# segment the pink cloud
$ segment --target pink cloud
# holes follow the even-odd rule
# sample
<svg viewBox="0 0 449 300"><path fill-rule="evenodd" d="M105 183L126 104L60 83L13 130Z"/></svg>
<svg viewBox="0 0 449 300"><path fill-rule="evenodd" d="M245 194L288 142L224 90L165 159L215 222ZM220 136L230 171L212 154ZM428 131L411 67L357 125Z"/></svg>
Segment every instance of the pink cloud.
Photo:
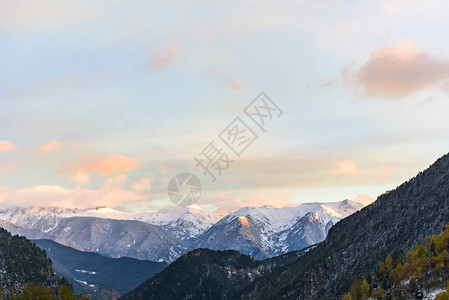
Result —
<svg viewBox="0 0 449 300"><path fill-rule="evenodd" d="M126 189L125 186L127 180L126 176L122 174L111 178L106 181L103 186L98 189L91 189L78 187L73 189L70 189L55 185L45 185L29 187L16 190L9 190L0 187L0 205L4 207L19 206L55 206L77 208L81 208L99 206L105 206L114 207L124 203L132 203L146 200L139 193Z"/></svg>
<svg viewBox="0 0 449 300"><path fill-rule="evenodd" d="M131 187L134 190L141 193L145 192L150 191L151 187L151 182L149 178L147 177L145 177L140 180L134 183Z"/></svg>
<svg viewBox="0 0 449 300"><path fill-rule="evenodd" d="M4 202L6 199L8 195L8 189L6 187L0 186L0 203Z"/></svg>
<svg viewBox="0 0 449 300"><path fill-rule="evenodd" d="M410 41L401 40L393 44L383 47L372 52L370 59L349 79L349 83L362 87L364 94L369 97L398 98L404 97L420 90L433 87L442 88L443 82L449 78L449 60L440 58L420 50Z"/></svg>
<svg viewBox="0 0 449 300"><path fill-rule="evenodd" d="M367 173L365 178L360 181L361 184L375 184L377 183L386 181L394 171L393 167L389 166L383 166L375 170Z"/></svg>
<svg viewBox="0 0 449 300"><path fill-rule="evenodd" d="M390 166L385 166L381 168L380 175L382 180L385 180L386 179L393 173L394 169Z"/></svg>
<svg viewBox="0 0 449 300"><path fill-rule="evenodd" d="M168 172L166 165L163 163L158 163L157 165L157 169L160 174L162 175L166 175Z"/></svg>
<svg viewBox="0 0 449 300"><path fill-rule="evenodd" d="M160 50L154 53L153 56L152 60L148 63L148 67L155 69L160 70L166 69L173 61L175 57L179 55L180 51L180 49L178 46L174 46L163 50Z"/></svg>
<svg viewBox="0 0 449 300"><path fill-rule="evenodd" d="M106 155L108 156L98 157L94 157L92 156L86 157L82 163L75 166L71 169L75 172L98 173L104 176L112 174L117 174L135 169L139 166L139 162L135 159L133 157L129 157L117 154Z"/></svg>
<svg viewBox="0 0 449 300"><path fill-rule="evenodd" d="M90 178L89 174L81 172L77 172L71 179L71 181L76 182L82 184L89 184L90 182Z"/></svg>
<svg viewBox="0 0 449 300"><path fill-rule="evenodd" d="M318 83L318 88L323 89L331 87L337 84L338 82L338 80L334 78L326 80L319 80Z"/></svg>
<svg viewBox="0 0 449 300"><path fill-rule="evenodd" d="M338 174L347 175L356 174L360 173L360 170L358 166L355 162L351 161L344 160L337 163L336 163L334 171L334 173Z"/></svg>
<svg viewBox="0 0 449 300"><path fill-rule="evenodd" d="M239 82L233 79L232 79L228 81L228 84L231 89L235 91L241 91L243 89L243 85Z"/></svg>
<svg viewBox="0 0 449 300"><path fill-rule="evenodd" d="M7 174L13 171L17 168L18 168L18 163L14 162L0 162L0 177L3 175Z"/></svg>
<svg viewBox="0 0 449 300"><path fill-rule="evenodd" d="M38 151L43 154L47 154L56 152L58 150L62 147L62 143L58 141L54 140L46 144L44 144L39 147L38 146Z"/></svg>
<svg viewBox="0 0 449 300"><path fill-rule="evenodd" d="M354 201L362 204L366 206L374 202L376 200L374 199L368 195L363 194L359 194L355 200Z"/></svg>
<svg viewBox="0 0 449 300"><path fill-rule="evenodd" d="M12 143L4 140L0 140L0 153L5 152L12 151L16 151L17 149L17 147Z"/></svg>

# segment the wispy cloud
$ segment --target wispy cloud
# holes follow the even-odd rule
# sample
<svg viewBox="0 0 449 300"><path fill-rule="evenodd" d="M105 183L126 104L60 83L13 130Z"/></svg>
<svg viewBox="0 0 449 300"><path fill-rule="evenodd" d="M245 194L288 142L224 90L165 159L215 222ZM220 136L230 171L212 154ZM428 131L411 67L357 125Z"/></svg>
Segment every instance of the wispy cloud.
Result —
<svg viewBox="0 0 449 300"><path fill-rule="evenodd" d="M1 176L12 172L13 171L18 167L18 164L15 162L1 162L0 160L0 179L1 177Z"/></svg>
<svg viewBox="0 0 449 300"><path fill-rule="evenodd" d="M387 180L391 174L393 174L394 170L393 167L389 166L383 166L375 170L368 172L365 176L360 182L362 184L375 184Z"/></svg>
<svg viewBox="0 0 449 300"><path fill-rule="evenodd" d="M356 174L360 173L360 169L359 167L355 162L351 161L344 160L337 163L336 163L334 171L334 173L339 174L348 175L352 174Z"/></svg>
<svg viewBox="0 0 449 300"><path fill-rule="evenodd" d="M39 147L38 148L38 152L42 153L43 154L48 154L53 153L57 151L62 148L63 144L60 142L56 140L53 140L48 143L44 144Z"/></svg>
<svg viewBox="0 0 449 300"><path fill-rule="evenodd" d="M78 187L73 189L66 188L56 185L43 185L24 188L16 190L12 190L0 187L0 204L2 207L21 206L35 206L37 202L38 205L47 206L78 207L82 208L98 206L102 205L112 207L116 206L123 203L143 201L145 199L139 193L126 189L125 185L127 181L126 175L122 174L108 179L99 189L91 189Z"/></svg>
<svg viewBox="0 0 449 300"><path fill-rule="evenodd" d="M167 166L163 163L158 163L157 165L157 169L160 174L162 175L166 175L168 173Z"/></svg>
<svg viewBox="0 0 449 300"><path fill-rule="evenodd" d="M145 177L140 180L132 184L131 188L135 191L139 192L141 193L150 191L151 187L151 183L150 178L146 177Z"/></svg>
<svg viewBox="0 0 449 300"><path fill-rule="evenodd" d="M150 68L158 70L162 70L165 69L171 65L175 57L179 55L180 51L180 47L176 46L175 46L161 50L155 52L151 60L147 65Z"/></svg>
<svg viewBox="0 0 449 300"><path fill-rule="evenodd" d="M359 194L355 200L353 201L360 203L364 205L368 205L374 202L376 200L374 199L368 195L364 194Z"/></svg>
<svg viewBox="0 0 449 300"><path fill-rule="evenodd" d="M334 86L338 83L338 80L335 78L330 78L332 79L324 80L319 80L318 83L318 88L323 89L328 88Z"/></svg>
<svg viewBox="0 0 449 300"><path fill-rule="evenodd" d="M98 173L104 176L112 174L117 174L135 169L139 166L139 162L134 158L121 155L117 154L113 154L100 157L89 156L84 159L82 163L76 165L71 169L75 172Z"/></svg>
<svg viewBox="0 0 449 300"><path fill-rule="evenodd" d="M348 82L362 88L364 94L369 97L378 97L394 99L404 97L420 90L432 87L443 88L441 83L449 78L449 60L431 54L418 49L412 42L405 40L401 40L393 44L385 46L373 51L369 60L363 64L359 70L349 78Z"/></svg>
<svg viewBox="0 0 449 300"><path fill-rule="evenodd" d="M71 179L71 181L76 182L82 184L89 184L90 182L90 178L89 174L81 172L77 172Z"/></svg>
<svg viewBox="0 0 449 300"><path fill-rule="evenodd" d="M232 79L228 81L228 84L231 89L235 91L240 91L244 88L242 84L239 82L233 79Z"/></svg>
<svg viewBox="0 0 449 300"><path fill-rule="evenodd" d="M44 0L38 3L34 1L6 1L1 3L0 16L0 27L12 30L23 29L35 31L54 31L58 29L65 29L67 25L81 24L93 20L100 20L104 12L101 8L92 3L86 3L82 4L74 1L64 1Z"/></svg>
<svg viewBox="0 0 449 300"><path fill-rule="evenodd" d="M16 151L17 149L16 145L8 141L2 140L0 140L0 153L5 152L12 151Z"/></svg>
<svg viewBox="0 0 449 300"><path fill-rule="evenodd" d="M4 202L7 199L8 195L8 189L5 187L4 186L0 186L0 203Z"/></svg>

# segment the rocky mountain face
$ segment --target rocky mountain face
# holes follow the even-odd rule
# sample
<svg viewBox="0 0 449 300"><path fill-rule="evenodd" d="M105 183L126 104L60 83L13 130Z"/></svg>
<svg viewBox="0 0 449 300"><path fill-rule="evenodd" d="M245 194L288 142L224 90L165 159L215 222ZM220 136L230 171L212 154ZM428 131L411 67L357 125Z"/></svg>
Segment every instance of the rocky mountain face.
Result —
<svg viewBox="0 0 449 300"><path fill-rule="evenodd" d="M52 260L54 268L60 277L65 277L73 286L76 293L81 294L89 294L92 300L105 298L108 299L115 299L137 287L140 283L164 269L168 264L164 262L159 262L146 261L129 258L109 258L96 253L85 252L61 245L51 240L32 240L32 242L47 252L48 257Z"/></svg>
<svg viewBox="0 0 449 300"><path fill-rule="evenodd" d="M165 230L173 234L178 240L185 241L191 241L208 230L215 223L221 218L204 210L200 207L196 205L192 205L188 207L181 207L174 209L162 209L154 213L143 213L134 215L134 219L147 223L160 226Z"/></svg>
<svg viewBox="0 0 449 300"><path fill-rule="evenodd" d="M48 232L49 236L59 243L82 251L95 252L116 258L121 257L129 257L154 261L171 261L180 256L186 249L168 232L157 226L138 221L128 220L118 220L87 217L72 217L61 221L58 227Z"/></svg>
<svg viewBox="0 0 449 300"><path fill-rule="evenodd" d="M195 241L192 248L207 248L217 250L233 249L243 253L252 255L259 259L263 259L282 254L290 251L299 250L324 240L330 228L343 218L355 212L363 207L361 204L347 200L341 202L327 203L317 203L305 204L294 207L274 208L269 206L257 207L245 207L223 218Z"/></svg>
<svg viewBox="0 0 449 300"><path fill-rule="evenodd" d="M349 288L354 277L365 278L376 272L379 263L390 253L401 256L415 244L422 243L426 236L441 233L449 222L449 154L440 159L428 169L395 189L382 195L374 203L347 217L330 228L327 238L322 242L301 251L302 255L297 256L287 263L277 265L246 283L242 282L237 291L231 288L225 289L233 279L224 277L220 279L220 288L215 293L209 288L201 289L202 283L212 273L199 273L193 264L186 268L187 263L180 259L171 265L182 271L183 278L189 278L190 286L197 287L198 292L190 290L188 295L196 295L201 291L208 293L207 299L276 299L327 300L340 299ZM167 272L174 269L169 267L148 281L141 291L145 291L146 298L150 299L162 291L176 290L181 284L179 280L168 281ZM222 255L209 252L210 257L201 268L205 272L216 265L214 259ZM230 274L246 273L248 266L240 267L235 265ZM251 215L245 218L250 222ZM167 278L165 282L159 278Z"/></svg>
<svg viewBox="0 0 449 300"><path fill-rule="evenodd" d="M183 208L151 214L143 214L133 215L103 207L89 209L41 208L30 207L32 208L13 208L0 211L0 225L15 233L20 234L32 239L51 239L63 245L69 246L82 251L96 252L112 257L129 257L154 261L164 261L171 262L187 251L189 245L188 240L207 229L215 219L208 219L210 214L201 209L193 208ZM137 219L146 220L144 222Z"/></svg>
<svg viewBox="0 0 449 300"><path fill-rule="evenodd" d="M58 287L60 284L60 280L52 266L51 260L47 257L45 252L32 243L24 237L12 236L9 232L0 227L0 283L3 290L8 292L11 287L20 292L27 282L34 282L35 284L47 287Z"/></svg>
<svg viewBox="0 0 449 300"><path fill-rule="evenodd" d="M345 200L332 203L310 203L293 207L275 208L267 206L261 207L245 207L222 218L209 213L195 205L187 207L166 209L153 213L131 214L104 207L89 209L41 208L15 208L0 210L0 224L14 233L18 233L32 239L51 239L61 244L83 251L95 252L112 257L121 257L126 256L139 259L171 262L189 250L201 247L220 250L231 249L253 255L258 259L263 259L306 247L324 240L330 227L343 218L363 207L360 203Z"/></svg>
<svg viewBox="0 0 449 300"><path fill-rule="evenodd" d="M0 220L0 227L7 230L8 231L13 234L16 235L24 236L34 238L44 238L48 236L46 233L39 230L33 229L29 229L18 226L10 222L2 220Z"/></svg>
<svg viewBox="0 0 449 300"><path fill-rule="evenodd" d="M44 232L48 232L58 227L61 221L73 217L87 217L104 219L125 220L135 220L161 227L168 231L172 232L176 237L182 240L193 238L203 233L219 220L219 217L207 212L197 205L192 205L188 207L165 208L155 212L132 214L116 210L106 207L99 207L84 209L77 209L54 207L31 207L25 208L17 207L8 209L0 210L0 220L7 221L23 228L30 228Z"/></svg>

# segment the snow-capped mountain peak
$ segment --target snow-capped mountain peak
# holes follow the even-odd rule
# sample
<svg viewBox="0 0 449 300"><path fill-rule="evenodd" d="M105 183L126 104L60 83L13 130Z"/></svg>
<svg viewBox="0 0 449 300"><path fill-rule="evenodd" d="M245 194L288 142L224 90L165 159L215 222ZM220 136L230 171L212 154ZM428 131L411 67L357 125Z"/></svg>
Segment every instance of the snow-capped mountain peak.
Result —
<svg viewBox="0 0 449 300"><path fill-rule="evenodd" d="M101 206L103 207L98 207L91 209L84 210L74 215L78 216L95 217L101 218L116 219L126 220L127 219L132 219L132 214L110 208L111 207Z"/></svg>
<svg viewBox="0 0 449 300"><path fill-rule="evenodd" d="M171 223L180 219L185 220L189 220L193 221L196 219L202 220L207 223L214 223L218 221L216 216L206 211L197 205L192 205L185 207L177 207L160 209L159 211L146 213L135 214L133 218L138 220L157 225L165 225Z"/></svg>
<svg viewBox="0 0 449 300"><path fill-rule="evenodd" d="M213 249L233 249L262 258L278 255L293 250L298 250L321 241L325 238L330 227L343 218L362 208L362 204L347 200L327 203L305 203L294 206L278 208L268 205L259 207L251 206L241 208L223 217L212 214L197 205L165 208L155 212L139 213L135 214L119 211L105 206L82 209L51 207L12 208L0 210L0 224L9 228L30 238L48 238L83 251L96 251L112 256L128 255L141 259L162 259L171 261L190 249L202 247Z"/></svg>
<svg viewBox="0 0 449 300"><path fill-rule="evenodd" d="M189 239L195 237L209 229L214 224L219 220L219 217L206 211L197 205L192 205L185 207L177 207L161 209L157 212L143 213L134 215L134 219L151 224L161 226L166 229L174 232L175 236L182 239Z"/></svg>
<svg viewBox="0 0 449 300"><path fill-rule="evenodd" d="M295 206L276 208L267 205L259 207L243 207L221 219L196 241L195 247L207 248L219 250L234 249L244 253L251 254L261 259L275 255L279 255L289 251L301 249L324 240L330 227L342 219L363 207L362 204L346 201L326 203L306 203Z"/></svg>

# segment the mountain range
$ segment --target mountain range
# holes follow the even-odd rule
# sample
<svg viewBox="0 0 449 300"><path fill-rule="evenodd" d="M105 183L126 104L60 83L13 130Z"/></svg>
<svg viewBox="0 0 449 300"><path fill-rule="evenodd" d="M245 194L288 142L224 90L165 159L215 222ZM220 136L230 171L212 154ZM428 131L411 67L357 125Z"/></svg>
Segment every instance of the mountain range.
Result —
<svg viewBox="0 0 449 300"><path fill-rule="evenodd" d="M245 254L249 254L259 259L263 259L283 254L290 251L299 250L324 240L330 228L343 218L362 208L362 204L347 200L339 202L327 203L308 203L293 207L275 208L271 206L255 207L246 207L238 210L224 217L196 240L191 248L206 248L216 250L222 250L233 249Z"/></svg>
<svg viewBox="0 0 449 300"><path fill-rule="evenodd" d="M217 250L231 249L263 259L304 248L324 240L330 228L337 222L362 208L362 204L348 200L330 203L307 203L292 207L276 208L268 206L258 207L244 207L221 218L206 211L196 205L161 210L156 212L132 214L105 207L100 207L89 209L73 209L54 207L43 208L39 207L20 208L18 207L0 210L0 225L14 233L23 235L30 239L48 239L81 251L94 252L114 258L125 257L162 262L171 262L190 250L202 247Z"/></svg>
<svg viewBox="0 0 449 300"><path fill-rule="evenodd" d="M231 255L221 251L215 252L205 249L198 249L186 254L123 298L132 300L136 294L144 299L160 299L161 291L180 291L178 298L189 299L271 299L334 300L341 299L350 288L354 277L363 278L370 278L370 285L376 289L376 274L380 264L390 253L394 257L404 259L406 251L410 250L415 244L425 242L425 237L441 233L449 222L449 154L438 160L429 168L397 188L382 195L373 203L349 216L331 227L325 240L313 246L304 249L294 257L288 256L286 261L266 268L260 267L278 257L251 264L251 257L241 258L248 263L242 264L235 253ZM221 276L228 271L229 276ZM400 289L401 285L394 287Z"/></svg>
<svg viewBox="0 0 449 300"><path fill-rule="evenodd" d="M435 245L425 237L441 233L449 222L449 154L438 160L426 170L394 189L383 194L373 203L367 206L347 200L333 203L312 203L278 209L268 206L243 208L229 214L216 221L197 206L146 214L132 215L105 208L70 210L58 208L16 208L0 211L2 227L28 235L46 236L72 244L77 247L92 249L83 251L108 252L116 256L126 255L161 256L159 260L174 260L170 265L148 262L152 273L137 287L121 298L128 299L264 299L338 300L350 289L354 278L368 278L369 289L375 291L379 284L376 274L382 261L387 257L383 266L389 266L388 256L396 262L406 258L406 252L416 244L425 243L430 251L445 249L442 253L447 256L447 244ZM0 235L0 248L2 260L2 282L20 287L28 279L41 278L44 285L57 286L59 281L46 255L24 238L13 236L3 230ZM98 269L112 277L121 272L120 263L94 253L80 252L48 240L36 242L51 255L55 252L55 268L69 270L67 274L84 285L96 288L95 280L101 279L91 267L99 262ZM202 224L203 228L179 231L175 226L187 220L185 225ZM400 292L400 286L388 286L389 291ZM103 287L115 284L104 278ZM86 255L94 255L95 262L89 262ZM79 263L70 259L71 255L78 257ZM123 294L129 287L121 286Z"/></svg>

